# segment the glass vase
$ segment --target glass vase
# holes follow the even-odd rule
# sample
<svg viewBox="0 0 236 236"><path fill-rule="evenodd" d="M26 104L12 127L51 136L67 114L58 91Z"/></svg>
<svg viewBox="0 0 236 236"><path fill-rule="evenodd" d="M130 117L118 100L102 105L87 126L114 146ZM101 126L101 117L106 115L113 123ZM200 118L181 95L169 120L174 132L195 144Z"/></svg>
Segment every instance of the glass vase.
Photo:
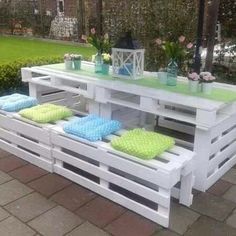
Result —
<svg viewBox="0 0 236 236"><path fill-rule="evenodd" d="M109 74L109 70L110 66L109 64L105 64L105 62L102 66L102 74L107 75Z"/></svg>
<svg viewBox="0 0 236 236"><path fill-rule="evenodd" d="M178 70L178 66L175 60L173 59L172 58L167 67L167 85L170 86L176 86L177 84L177 78Z"/></svg>
<svg viewBox="0 0 236 236"><path fill-rule="evenodd" d="M80 70L81 68L81 60L74 60L74 69L76 70Z"/></svg>
<svg viewBox="0 0 236 236"><path fill-rule="evenodd" d="M103 61L102 54L99 50L95 56L94 60L95 66L95 73L102 73L102 69Z"/></svg>

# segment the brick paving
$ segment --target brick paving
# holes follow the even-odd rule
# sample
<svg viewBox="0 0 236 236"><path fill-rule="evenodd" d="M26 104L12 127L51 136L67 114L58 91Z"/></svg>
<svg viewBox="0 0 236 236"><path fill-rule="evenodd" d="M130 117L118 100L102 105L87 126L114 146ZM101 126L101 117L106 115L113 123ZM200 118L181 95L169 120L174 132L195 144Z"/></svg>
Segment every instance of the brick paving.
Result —
<svg viewBox="0 0 236 236"><path fill-rule="evenodd" d="M166 229L98 195L62 177L55 174L51 174L16 157L4 151L0 150L0 236L107 236L111 235L116 236L224 236L236 236L236 165L225 176L214 185L205 194L194 190L194 203L189 209L172 201L170 225L168 229Z"/></svg>

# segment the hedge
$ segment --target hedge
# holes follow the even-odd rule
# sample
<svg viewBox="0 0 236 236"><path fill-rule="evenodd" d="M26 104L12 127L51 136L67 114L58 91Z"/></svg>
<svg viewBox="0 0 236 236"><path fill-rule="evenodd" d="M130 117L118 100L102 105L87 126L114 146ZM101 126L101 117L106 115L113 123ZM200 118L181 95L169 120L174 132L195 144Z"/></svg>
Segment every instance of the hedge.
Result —
<svg viewBox="0 0 236 236"><path fill-rule="evenodd" d="M22 86L21 77L21 68L23 67L27 67L39 65L50 64L62 62L62 58L60 57L50 57L44 58L46 57L41 57L39 58L27 59L23 59L14 61L7 63L1 63L0 66L0 93L2 93L7 90L17 89L18 88Z"/></svg>

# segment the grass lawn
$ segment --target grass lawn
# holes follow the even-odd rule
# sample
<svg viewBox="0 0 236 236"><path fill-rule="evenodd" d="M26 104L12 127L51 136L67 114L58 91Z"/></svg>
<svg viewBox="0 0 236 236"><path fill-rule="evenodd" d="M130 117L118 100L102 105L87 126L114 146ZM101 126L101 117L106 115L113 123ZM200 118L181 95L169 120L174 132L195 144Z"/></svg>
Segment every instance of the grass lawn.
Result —
<svg viewBox="0 0 236 236"><path fill-rule="evenodd" d="M84 58L89 58L96 51L91 47L84 46L78 45L71 45L64 43L51 42L43 41L39 39L33 39L16 37L0 36L0 63L8 62L13 60L24 59L31 59L35 57L60 56L63 58L63 55L68 52L69 53L82 54Z"/></svg>

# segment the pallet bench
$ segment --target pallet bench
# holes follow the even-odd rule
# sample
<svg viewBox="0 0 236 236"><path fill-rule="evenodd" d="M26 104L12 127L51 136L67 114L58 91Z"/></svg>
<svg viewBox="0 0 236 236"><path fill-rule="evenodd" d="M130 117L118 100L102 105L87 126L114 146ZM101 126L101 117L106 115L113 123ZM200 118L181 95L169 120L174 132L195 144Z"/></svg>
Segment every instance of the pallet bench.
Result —
<svg viewBox="0 0 236 236"><path fill-rule="evenodd" d="M37 166L50 172L54 171L53 170L53 160L51 154L50 129L51 125L42 125L26 120L16 113L12 112L11 113L0 111L0 148L9 152Z"/></svg>
<svg viewBox="0 0 236 236"><path fill-rule="evenodd" d="M143 160L115 150L111 147L110 142L114 137L121 135L125 130L120 131L114 135L110 135L101 141L94 142L90 142L68 134L63 131L62 126L56 126L52 128L51 137L52 147L52 156L55 161L54 168L54 172L67 178L141 215L168 228L169 223L170 205L171 196L178 198L180 203L189 206L192 202L193 170L193 159L194 153L181 147L175 146L169 151L167 151L155 159L148 161Z"/></svg>

